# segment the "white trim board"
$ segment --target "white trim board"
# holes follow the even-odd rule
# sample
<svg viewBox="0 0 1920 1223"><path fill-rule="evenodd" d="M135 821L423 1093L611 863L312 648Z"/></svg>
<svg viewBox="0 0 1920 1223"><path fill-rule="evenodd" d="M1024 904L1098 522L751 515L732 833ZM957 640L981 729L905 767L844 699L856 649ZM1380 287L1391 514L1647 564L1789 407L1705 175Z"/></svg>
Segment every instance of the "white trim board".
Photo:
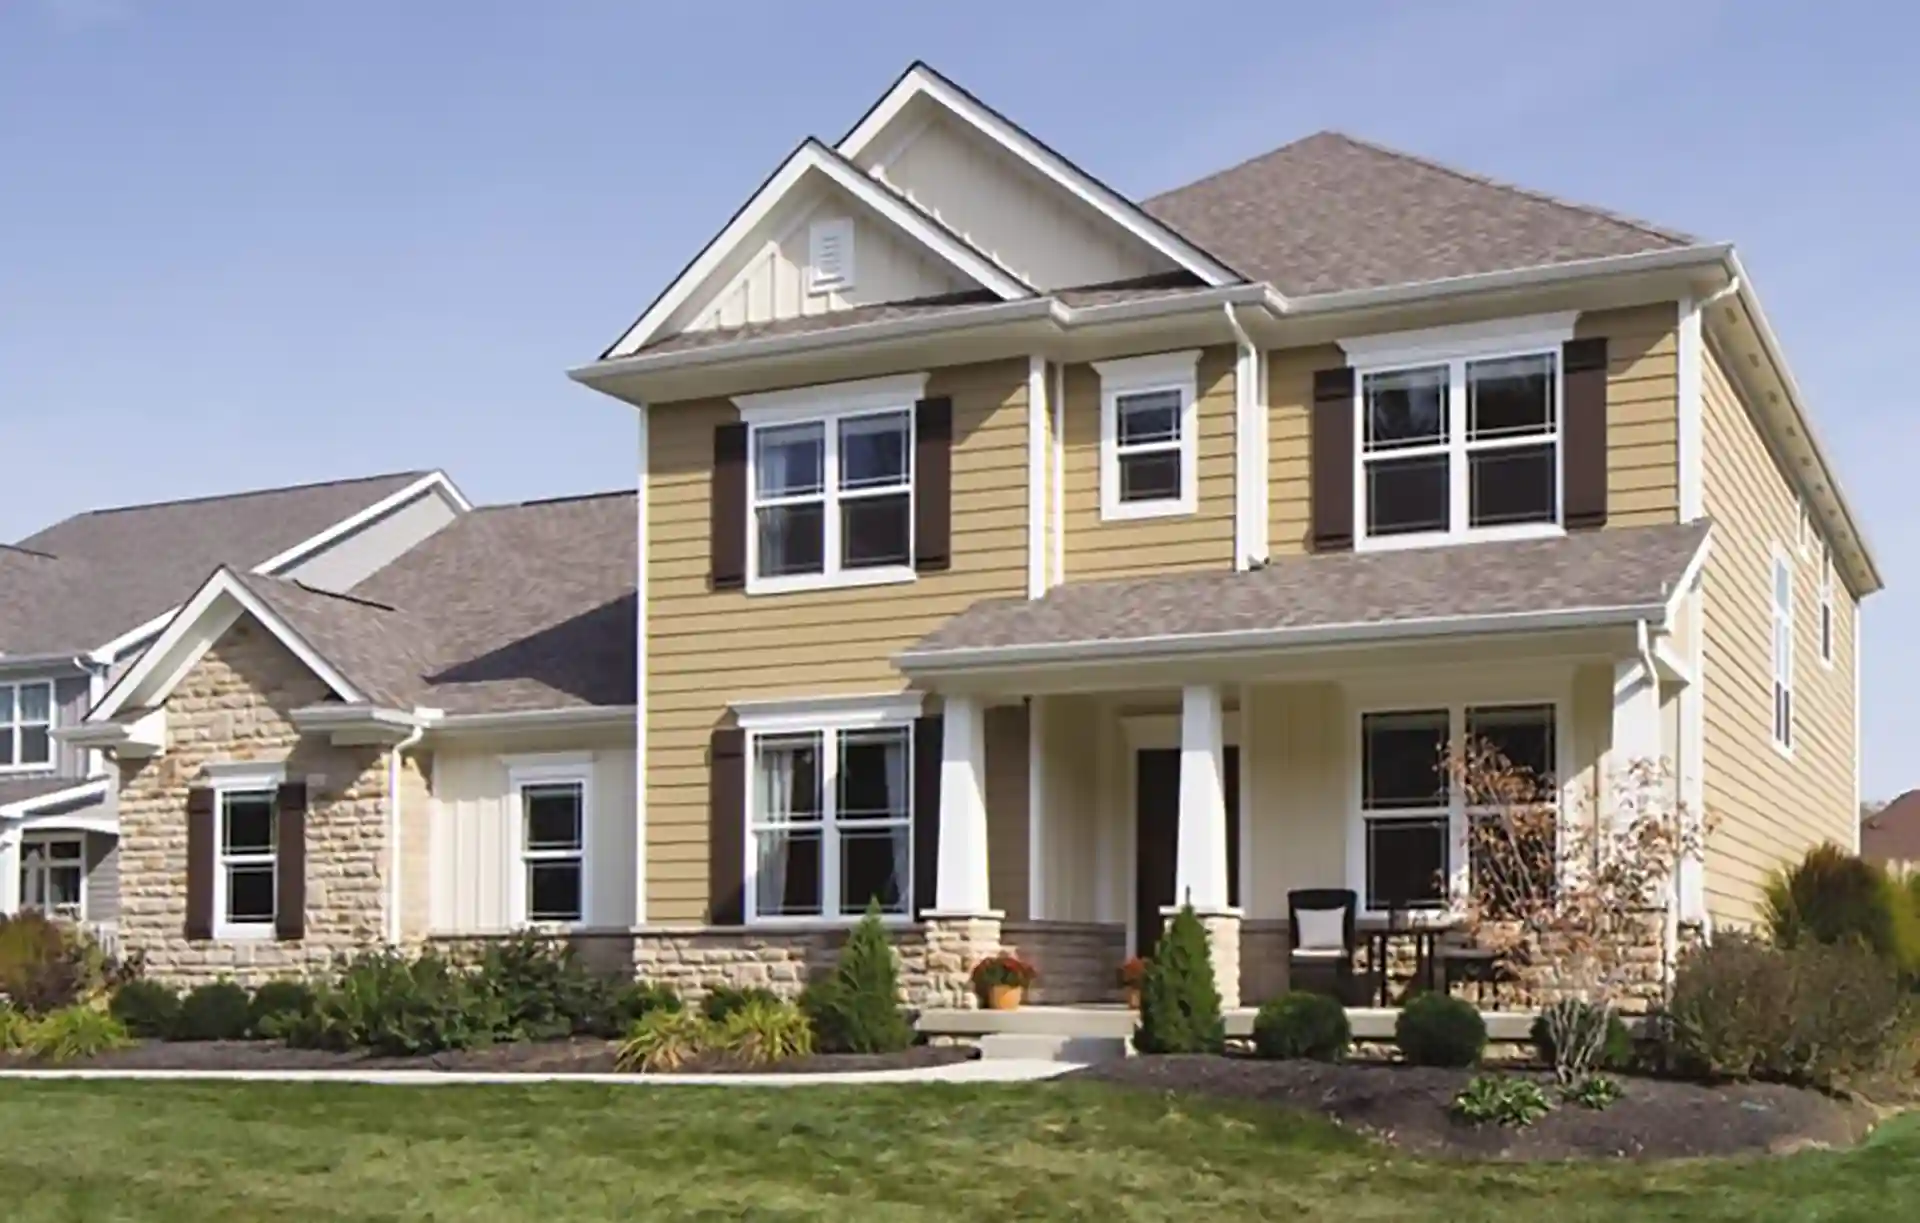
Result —
<svg viewBox="0 0 1920 1223"><path fill-rule="evenodd" d="M717 273L742 244L809 175L821 175L962 274L1007 301L1034 297L1033 290L923 213L858 170L840 154L811 137L802 143L626 332L603 354L603 360L630 356L658 334L662 327Z"/></svg>

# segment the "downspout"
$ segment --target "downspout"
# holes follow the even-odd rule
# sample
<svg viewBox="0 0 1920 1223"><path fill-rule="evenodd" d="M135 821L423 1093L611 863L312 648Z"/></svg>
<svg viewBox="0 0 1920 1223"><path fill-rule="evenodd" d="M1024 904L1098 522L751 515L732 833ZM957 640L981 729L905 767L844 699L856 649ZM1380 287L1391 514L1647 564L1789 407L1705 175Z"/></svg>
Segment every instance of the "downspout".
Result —
<svg viewBox="0 0 1920 1223"><path fill-rule="evenodd" d="M1257 444L1260 430L1257 416L1259 352L1238 318L1233 301L1222 302L1227 323L1235 336L1240 350L1236 373L1236 515L1235 569L1249 569L1265 563L1267 550L1257 526L1256 513L1263 518L1266 513L1265 498L1254 495L1261 483L1254 478L1256 460L1264 462L1266 457Z"/></svg>
<svg viewBox="0 0 1920 1223"><path fill-rule="evenodd" d="M425 719L421 717L407 735L393 746L389 753L388 790L390 865L387 928L387 943L396 947L400 944L403 931L401 917L403 863L401 849L401 769L403 753L419 744L426 733Z"/></svg>

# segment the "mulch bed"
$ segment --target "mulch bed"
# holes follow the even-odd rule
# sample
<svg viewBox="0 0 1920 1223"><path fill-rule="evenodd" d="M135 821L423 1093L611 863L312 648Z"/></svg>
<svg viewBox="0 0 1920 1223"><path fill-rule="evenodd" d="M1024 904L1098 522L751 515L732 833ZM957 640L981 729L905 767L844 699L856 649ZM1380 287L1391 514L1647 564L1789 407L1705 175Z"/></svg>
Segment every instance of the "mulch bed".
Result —
<svg viewBox="0 0 1920 1223"><path fill-rule="evenodd" d="M117 1070L366 1071L383 1070L555 1074L615 1073L616 1042L576 1037L560 1041L507 1043L418 1057L383 1057L362 1053L290 1048L280 1043L260 1041L148 1042L85 1059L59 1063L58 1069ZM674 1073L784 1073L821 1074L937 1066L972 1059L974 1050L954 1047L917 1046L896 1054L818 1054L765 1067L747 1066L723 1057L703 1058ZM39 1067L46 1065L15 1055L0 1054L0 1069Z"/></svg>
<svg viewBox="0 0 1920 1223"><path fill-rule="evenodd" d="M1138 1056L1097 1065L1071 1075L1073 1080L1106 1082L1129 1087L1262 1101L1325 1115L1340 1124L1415 1153L1438 1156L1532 1160L1579 1158L1674 1158L1788 1152L1813 1146L1850 1146L1870 1129L1874 1116L1868 1107L1802 1089L1768 1084L1715 1085L1620 1076L1624 1096L1600 1112L1561 1102L1542 1120L1525 1129L1467 1125L1449 1116L1451 1100L1478 1072L1359 1062L1331 1065L1301 1061L1262 1061L1244 1057Z"/></svg>

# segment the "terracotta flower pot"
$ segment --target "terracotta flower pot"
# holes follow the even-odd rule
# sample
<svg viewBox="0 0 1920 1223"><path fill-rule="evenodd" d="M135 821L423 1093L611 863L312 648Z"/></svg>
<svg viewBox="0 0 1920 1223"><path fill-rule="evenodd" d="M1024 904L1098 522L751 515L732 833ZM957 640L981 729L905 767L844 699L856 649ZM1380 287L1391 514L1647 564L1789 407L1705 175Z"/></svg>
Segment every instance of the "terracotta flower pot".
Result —
<svg viewBox="0 0 1920 1223"><path fill-rule="evenodd" d="M999 1011L1017 1010L1023 1001L1024 987L1019 985L996 985L989 988L987 998L988 1009Z"/></svg>
<svg viewBox="0 0 1920 1223"><path fill-rule="evenodd" d="M1130 1010L1139 1011L1141 998L1139 987L1127 987L1126 992L1126 1001Z"/></svg>

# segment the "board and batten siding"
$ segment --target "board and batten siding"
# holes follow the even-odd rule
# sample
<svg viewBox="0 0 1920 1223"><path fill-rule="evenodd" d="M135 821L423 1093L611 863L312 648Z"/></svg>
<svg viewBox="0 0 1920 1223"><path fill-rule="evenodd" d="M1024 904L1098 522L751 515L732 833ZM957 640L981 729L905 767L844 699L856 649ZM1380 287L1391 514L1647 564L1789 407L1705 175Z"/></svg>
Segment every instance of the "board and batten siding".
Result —
<svg viewBox="0 0 1920 1223"><path fill-rule="evenodd" d="M647 915L650 924L704 923L707 919L708 743L737 700L901 692L906 686L891 657L978 599L1026 595L1028 361L1021 359L931 370L926 395L953 400L951 568L898 585L762 595L708 589L714 427L738 419L738 409L726 398L655 405L650 410L647 657L648 776Z"/></svg>
<svg viewBox="0 0 1920 1223"><path fill-rule="evenodd" d="M523 868L519 859L519 804L512 789L506 756L516 751L493 745L478 749L440 748L432 756L430 933L441 935L500 933L517 927L511 908L516 874ZM624 929L634 923L635 754L630 746L592 748L587 837L587 927Z"/></svg>
<svg viewBox="0 0 1920 1223"><path fill-rule="evenodd" d="M1101 378L1091 364L1068 365L1064 371L1063 486L1064 577L1071 582L1210 568L1232 568L1235 560L1235 350L1229 346L1203 349L1197 367L1197 504L1192 514L1104 522L1101 515Z"/></svg>
<svg viewBox="0 0 1920 1223"><path fill-rule="evenodd" d="M1857 604L1837 575L1834 589L1835 657L1831 666L1820 662L1818 632L1820 575L1817 554L1803 554L1797 547L1799 498L1749 412L1712 343L1703 352L1703 497L1714 531L1704 577L1704 793L1710 828L1705 872L1710 911L1717 922L1748 923L1757 917L1763 883L1768 873L1824 840L1851 848L1855 821L1855 664ZM1788 557L1793 577L1795 742L1790 756L1773 744L1771 580L1775 547Z"/></svg>

